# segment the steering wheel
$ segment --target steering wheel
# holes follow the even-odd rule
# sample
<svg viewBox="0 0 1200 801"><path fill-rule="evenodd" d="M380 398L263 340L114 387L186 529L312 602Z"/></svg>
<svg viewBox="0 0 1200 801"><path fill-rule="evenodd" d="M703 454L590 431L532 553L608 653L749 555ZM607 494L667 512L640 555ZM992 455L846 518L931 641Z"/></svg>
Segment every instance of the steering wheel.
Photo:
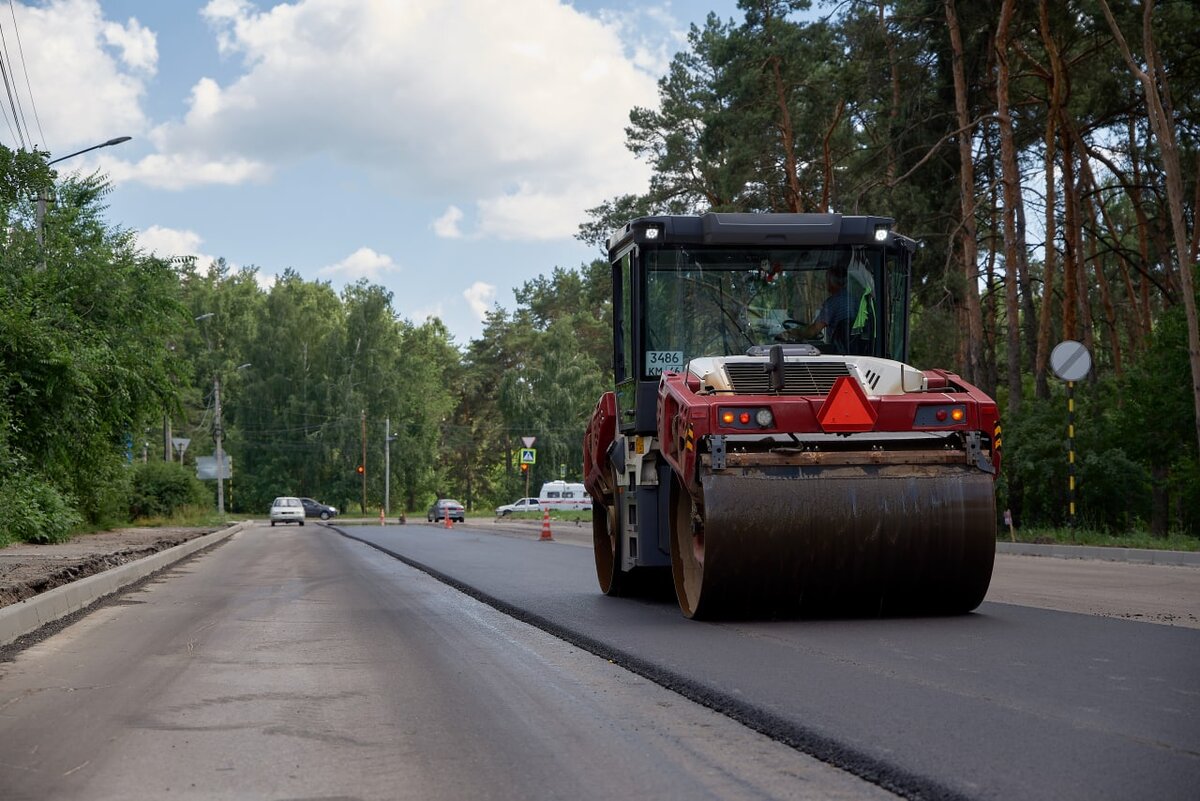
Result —
<svg viewBox="0 0 1200 801"><path fill-rule="evenodd" d="M779 342L800 342L799 334L808 325L798 320L788 318L781 323L784 330L774 336L774 339Z"/></svg>

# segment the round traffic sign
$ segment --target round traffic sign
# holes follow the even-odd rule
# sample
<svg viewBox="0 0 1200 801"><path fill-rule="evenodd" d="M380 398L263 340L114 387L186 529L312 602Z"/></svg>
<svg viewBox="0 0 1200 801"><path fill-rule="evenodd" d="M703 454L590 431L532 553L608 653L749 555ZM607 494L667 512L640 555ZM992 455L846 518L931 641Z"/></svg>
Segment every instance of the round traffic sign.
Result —
<svg viewBox="0 0 1200 801"><path fill-rule="evenodd" d="M1087 349L1082 343L1071 340L1065 340L1057 345L1053 350L1050 356L1050 366L1055 375L1062 380L1071 382L1078 381L1087 376L1091 369L1091 357Z"/></svg>

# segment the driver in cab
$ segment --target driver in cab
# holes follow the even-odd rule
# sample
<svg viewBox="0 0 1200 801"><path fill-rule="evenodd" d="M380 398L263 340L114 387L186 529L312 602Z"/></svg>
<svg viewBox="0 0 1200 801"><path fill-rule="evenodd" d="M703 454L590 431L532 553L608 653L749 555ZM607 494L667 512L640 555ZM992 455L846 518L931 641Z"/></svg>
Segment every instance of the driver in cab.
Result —
<svg viewBox="0 0 1200 801"><path fill-rule="evenodd" d="M846 266L837 266L826 271L826 288L829 296L822 304L816 316L808 325L796 327L783 332L776 337L777 340L790 342L811 340L821 337L832 342L838 331L846 329L849 325L852 311L857 305L857 300L851 297L848 286Z"/></svg>

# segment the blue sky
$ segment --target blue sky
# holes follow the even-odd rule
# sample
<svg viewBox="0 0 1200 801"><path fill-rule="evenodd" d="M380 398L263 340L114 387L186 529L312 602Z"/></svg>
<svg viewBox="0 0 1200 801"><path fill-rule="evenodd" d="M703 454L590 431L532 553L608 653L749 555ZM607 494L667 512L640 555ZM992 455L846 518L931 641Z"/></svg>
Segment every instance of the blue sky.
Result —
<svg viewBox="0 0 1200 801"><path fill-rule="evenodd" d="M120 135L133 141L64 161L60 172L106 172L116 185L109 199L109 220L136 232L143 249L165 256L196 255L202 265L219 256L236 266L258 266L264 283L288 268L338 289L362 277L390 289L397 312L415 322L440 316L461 346L480 334L482 313L496 304L514 309L513 288L558 266L571 269L599 255L573 238L585 209L617 194L644 191L648 172L623 146L630 108L657 104L656 82L683 43L689 23L701 23L709 11L741 20L734 0L428 0L28 0L0 12L9 57L29 78L19 83L29 144L61 156ZM22 147L10 113L0 132L6 147Z"/></svg>

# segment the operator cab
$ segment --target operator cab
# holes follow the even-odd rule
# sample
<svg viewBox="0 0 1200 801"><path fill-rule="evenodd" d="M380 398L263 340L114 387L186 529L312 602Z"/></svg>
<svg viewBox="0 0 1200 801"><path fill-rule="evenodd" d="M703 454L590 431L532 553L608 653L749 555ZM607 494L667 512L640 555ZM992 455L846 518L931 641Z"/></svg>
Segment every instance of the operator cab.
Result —
<svg viewBox="0 0 1200 801"><path fill-rule="evenodd" d="M618 301L615 311L615 362L622 430L630 429L633 409L652 408L658 380L664 371L681 372L694 358L763 355L771 345L794 343L809 347L788 350L819 356L873 356L902 362L906 358L910 259L915 242L891 231L891 218L824 214L771 215L773 222L764 223L762 215L709 213L698 217L650 216L632 221L610 239L609 249ZM636 412L636 430L653 430L654 420Z"/></svg>

